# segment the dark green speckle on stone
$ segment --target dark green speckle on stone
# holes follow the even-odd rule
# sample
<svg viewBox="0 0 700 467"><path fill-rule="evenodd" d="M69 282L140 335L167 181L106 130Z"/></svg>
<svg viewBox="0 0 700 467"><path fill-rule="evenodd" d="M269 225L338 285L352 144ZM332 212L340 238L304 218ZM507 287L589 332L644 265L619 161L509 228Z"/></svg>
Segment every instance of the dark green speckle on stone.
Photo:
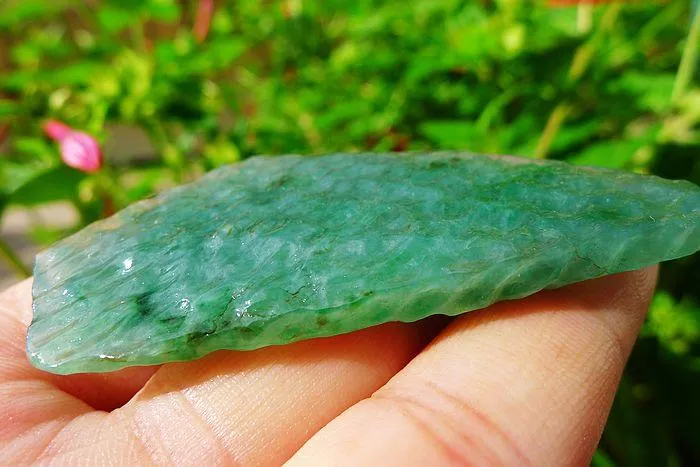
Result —
<svg viewBox="0 0 700 467"><path fill-rule="evenodd" d="M534 162L524 159L448 153L399 155L353 155L257 157L213 172L198 181L140 202L59 242L36 258L33 294L34 319L28 332L27 351L33 365L54 373L103 372L130 366L194 359L218 349L250 349L348 332L389 321L415 321L432 314L453 315L487 306L496 301L526 296L539 290L645 266L695 253L700 247L700 188L690 183L599 169L575 167L559 162Z"/></svg>

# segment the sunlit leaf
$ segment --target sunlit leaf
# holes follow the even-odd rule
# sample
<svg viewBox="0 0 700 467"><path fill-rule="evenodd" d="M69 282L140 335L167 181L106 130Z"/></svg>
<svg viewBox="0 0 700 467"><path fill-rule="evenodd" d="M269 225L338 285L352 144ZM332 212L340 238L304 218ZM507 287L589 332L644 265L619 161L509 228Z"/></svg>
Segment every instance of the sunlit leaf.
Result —
<svg viewBox="0 0 700 467"><path fill-rule="evenodd" d="M641 145L640 141L634 140L616 140L612 141L606 141L589 146L578 154L568 159L569 162L581 165L586 165L611 168L623 168L630 162Z"/></svg>
<svg viewBox="0 0 700 467"><path fill-rule="evenodd" d="M87 176L83 173L65 166L59 166L42 173L32 178L15 190L9 197L8 203L29 206L60 200L65 200L76 199L78 192L78 183Z"/></svg>
<svg viewBox="0 0 700 467"><path fill-rule="evenodd" d="M106 32L113 33L122 30L135 22L139 20L134 17L134 13L132 10L121 8L117 6L105 5L97 11L97 18L100 25Z"/></svg>
<svg viewBox="0 0 700 467"><path fill-rule="evenodd" d="M476 126L474 122L460 121L429 121L420 125L420 131L429 139L441 148L450 149L466 149L478 145L481 132Z"/></svg>
<svg viewBox="0 0 700 467"><path fill-rule="evenodd" d="M61 10L83 3L77 0L53 0L49 2L42 0L4 0L0 2L0 29L10 27L28 22L51 17Z"/></svg>
<svg viewBox="0 0 700 467"><path fill-rule="evenodd" d="M46 168L40 165L32 164L23 164L7 161L0 161L0 193L10 194L33 178L46 171Z"/></svg>

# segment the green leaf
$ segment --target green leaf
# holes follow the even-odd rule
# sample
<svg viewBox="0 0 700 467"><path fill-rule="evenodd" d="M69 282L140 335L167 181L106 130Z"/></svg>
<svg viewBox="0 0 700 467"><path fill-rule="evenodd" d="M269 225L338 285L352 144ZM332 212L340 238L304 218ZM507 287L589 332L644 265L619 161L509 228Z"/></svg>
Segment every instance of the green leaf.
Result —
<svg viewBox="0 0 700 467"><path fill-rule="evenodd" d="M460 57L454 56L441 56L440 54L429 52L423 56L415 57L406 73L406 78L409 83L415 85L425 78L433 74L448 71L459 66L463 66L464 62Z"/></svg>
<svg viewBox="0 0 700 467"><path fill-rule="evenodd" d="M226 164L230 164L239 161L241 157L240 150L233 142L225 138L221 138L206 145L204 149L204 156L210 163L212 167L218 167Z"/></svg>
<svg viewBox="0 0 700 467"><path fill-rule="evenodd" d="M160 40L155 42L154 47L154 55L157 66L162 67L170 65L178 65L174 63L182 54L171 40Z"/></svg>
<svg viewBox="0 0 700 467"><path fill-rule="evenodd" d="M456 149L473 148L480 143L479 139L482 133L476 126L474 122L468 121L429 121L421 124L419 128L421 133L425 135L428 139L437 144L440 148L449 149Z"/></svg>
<svg viewBox="0 0 700 467"><path fill-rule="evenodd" d="M225 37L216 39L206 44L206 48L195 55L190 59L182 64L183 69L187 72L192 73L199 73L219 70L228 66L246 50L247 46L245 41L237 37Z"/></svg>
<svg viewBox="0 0 700 467"><path fill-rule="evenodd" d="M124 29L134 22L139 20L134 18L134 12L131 10L122 8L117 6L106 5L97 10L97 16L98 22L102 29L103 30L108 33L113 33Z"/></svg>
<svg viewBox="0 0 700 467"><path fill-rule="evenodd" d="M48 160L53 159L56 153L56 149L52 143L41 137L26 137L22 138L18 138L14 143L14 147L17 152L27 154L25 155L33 156L37 159L44 160Z"/></svg>
<svg viewBox="0 0 700 467"><path fill-rule="evenodd" d="M9 195L33 178L46 171L46 167L38 166L34 164L22 164L5 161L0 164L0 192L4 193Z"/></svg>
<svg viewBox="0 0 700 467"><path fill-rule="evenodd" d="M524 155L528 155L533 153L537 143L538 135L542 125L540 121L534 113L521 113L516 119L500 128L498 135L500 145L503 151L509 154Z"/></svg>
<svg viewBox="0 0 700 467"><path fill-rule="evenodd" d="M552 152L559 151L563 151L572 146L578 145L587 141L596 135L599 131L602 123L596 119L590 119L577 124L569 125L564 126L558 133L552 142L551 149Z"/></svg>
<svg viewBox="0 0 700 467"><path fill-rule="evenodd" d="M630 71L625 73L617 80L610 84L611 90L616 93L623 93L633 95L641 109L661 113L669 109L671 104L671 96L675 80L675 74L671 73L643 73L635 71Z"/></svg>
<svg viewBox="0 0 700 467"><path fill-rule="evenodd" d="M694 345L700 343L700 307L690 299L677 301L668 293L661 291L654 296L643 332L644 335L654 335L666 349L675 354L687 354Z"/></svg>
<svg viewBox="0 0 700 467"><path fill-rule="evenodd" d="M591 464L592 467L615 467L615 464L605 452L598 448L594 454Z"/></svg>
<svg viewBox="0 0 700 467"><path fill-rule="evenodd" d="M80 5L82 2L75 0L53 0L49 2L42 0L4 0L0 2L0 29L9 28L16 25L20 25L29 22L52 17L62 10Z"/></svg>
<svg viewBox="0 0 700 467"><path fill-rule="evenodd" d="M62 228L39 225L35 225L27 233L31 240L38 245L48 246L58 241L72 233L74 226L66 228Z"/></svg>
<svg viewBox="0 0 700 467"><path fill-rule="evenodd" d="M19 111L19 107L17 103L13 101L5 99L0 99L0 118L4 117L13 116Z"/></svg>
<svg viewBox="0 0 700 467"><path fill-rule="evenodd" d="M141 7L149 16L155 19L159 22L171 23L177 21L181 15L181 9L179 4L173 0L150 0L143 3Z"/></svg>
<svg viewBox="0 0 700 467"><path fill-rule="evenodd" d="M87 85L91 83L95 75L99 74L104 68L110 65L98 62L80 61L69 65L63 66L58 69L45 72L42 77L44 81L55 86L60 86L62 85L71 86L83 84Z"/></svg>
<svg viewBox="0 0 700 467"><path fill-rule="evenodd" d="M59 166L42 173L31 179L15 190L9 197L9 203L30 206L60 200L68 200L77 198L78 184L87 176L83 173L65 166Z"/></svg>
<svg viewBox="0 0 700 467"><path fill-rule="evenodd" d="M339 102L333 106L326 112L319 115L315 123L318 128L324 130L329 130L335 128L339 125L351 121L358 121L363 119L363 117L372 112L372 107L370 103L365 100L359 99L355 100L348 100Z"/></svg>
<svg viewBox="0 0 700 467"><path fill-rule="evenodd" d="M128 175L130 180L128 183L122 183L125 188L125 194L129 202L134 202L152 195L156 191L172 185L172 175L171 171L164 167L158 166L131 170Z"/></svg>
<svg viewBox="0 0 700 467"><path fill-rule="evenodd" d="M0 76L0 86L8 90L13 91L20 92L26 89L29 84L47 84L53 86L66 86L87 85L91 84L95 76L101 72L103 68L112 65L97 62L83 61L63 65L59 68L50 70L36 71L20 70Z"/></svg>
<svg viewBox="0 0 700 467"><path fill-rule="evenodd" d="M25 87L27 83L33 82L35 76L32 72L25 70L18 70L20 71L4 72L0 77L0 88L10 91L21 92Z"/></svg>
<svg viewBox="0 0 700 467"><path fill-rule="evenodd" d="M589 146L582 152L566 160L570 162L579 165L585 165L612 168L622 168L628 165L631 161L636 151L640 148L643 143L638 140L614 140L599 143Z"/></svg>

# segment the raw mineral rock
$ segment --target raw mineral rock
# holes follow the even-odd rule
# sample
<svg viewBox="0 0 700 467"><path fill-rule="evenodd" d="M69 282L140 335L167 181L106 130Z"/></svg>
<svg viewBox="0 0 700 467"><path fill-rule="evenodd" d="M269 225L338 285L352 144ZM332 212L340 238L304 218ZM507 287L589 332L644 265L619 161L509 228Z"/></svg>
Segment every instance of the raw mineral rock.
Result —
<svg viewBox="0 0 700 467"><path fill-rule="evenodd" d="M354 155L258 157L214 171L198 181L136 204L61 241L37 257L33 293L34 319L28 332L27 351L33 365L54 373L103 372L131 366L195 359L217 349L248 349L343 333L390 321L414 321L433 314L453 315L484 307L500 300L523 297L541 290L613 273L630 270L695 253L700 247L700 188L690 183L599 169L576 167L559 162L535 162L519 158L440 153L416 155Z"/></svg>

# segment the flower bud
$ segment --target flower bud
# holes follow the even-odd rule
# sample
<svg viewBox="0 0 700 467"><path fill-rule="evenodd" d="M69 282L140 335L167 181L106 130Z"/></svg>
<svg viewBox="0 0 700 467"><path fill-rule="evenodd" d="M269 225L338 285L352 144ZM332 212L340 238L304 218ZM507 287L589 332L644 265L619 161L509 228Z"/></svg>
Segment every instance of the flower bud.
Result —
<svg viewBox="0 0 700 467"><path fill-rule="evenodd" d="M61 159L66 165L85 172L94 172L100 170L102 163L102 155L100 147L95 138L83 132L77 131L62 123L54 120L49 120L44 126L44 131L50 138L59 143Z"/></svg>

